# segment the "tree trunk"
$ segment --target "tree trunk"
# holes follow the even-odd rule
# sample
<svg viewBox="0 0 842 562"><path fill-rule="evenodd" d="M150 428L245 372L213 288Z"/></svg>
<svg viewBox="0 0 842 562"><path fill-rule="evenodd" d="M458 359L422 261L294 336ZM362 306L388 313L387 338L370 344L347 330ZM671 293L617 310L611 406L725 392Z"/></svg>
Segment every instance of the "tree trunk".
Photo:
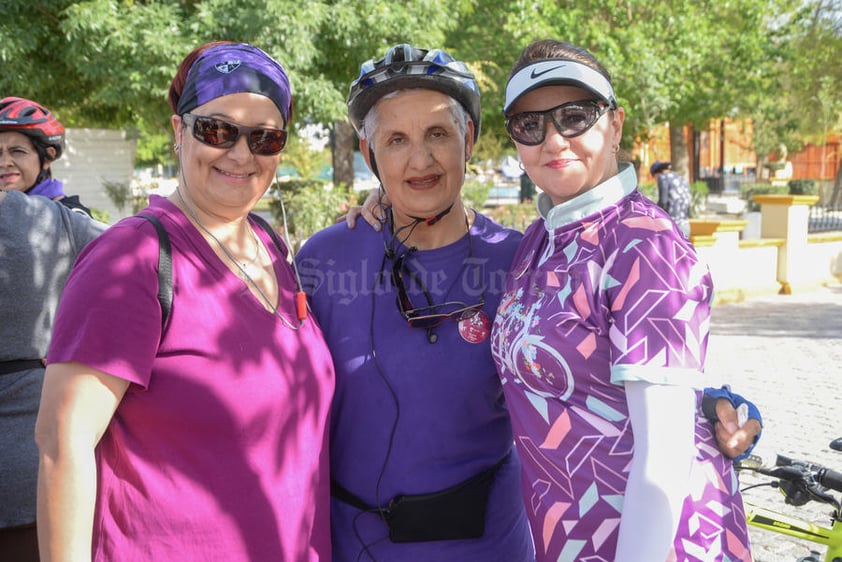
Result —
<svg viewBox="0 0 842 562"><path fill-rule="evenodd" d="M690 128L691 150L690 154L692 155L691 163L690 178L689 177L691 183L701 181L700 166L700 150L701 146L700 141L700 133L692 124Z"/></svg>
<svg viewBox="0 0 842 562"><path fill-rule="evenodd" d="M832 194L830 200L830 205L834 210L842 206L842 164L841 162L839 167L838 167L834 182Z"/></svg>
<svg viewBox="0 0 842 562"><path fill-rule="evenodd" d="M688 179L691 177L689 173L689 162L687 141L684 132L684 128L683 124L675 124L671 121L669 127L670 149L670 160L672 170Z"/></svg>
<svg viewBox="0 0 842 562"><path fill-rule="evenodd" d="M344 185L349 192L353 189L354 177L354 161L353 157L355 146L355 135L352 126L346 121L334 121L332 141L333 182L335 186Z"/></svg>

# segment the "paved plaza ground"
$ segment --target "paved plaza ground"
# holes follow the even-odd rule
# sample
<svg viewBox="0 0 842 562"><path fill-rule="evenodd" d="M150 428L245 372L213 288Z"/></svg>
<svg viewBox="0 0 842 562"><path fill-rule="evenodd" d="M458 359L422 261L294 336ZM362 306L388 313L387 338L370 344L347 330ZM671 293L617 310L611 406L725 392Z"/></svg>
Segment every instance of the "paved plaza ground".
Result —
<svg viewBox="0 0 842 562"><path fill-rule="evenodd" d="M750 299L741 303L719 304L714 307L706 372L713 382L729 382L734 390L752 399L759 407L764 417L764 432L758 449L765 454L776 452L795 458L809 459L842 472L842 453L829 450L828 443L842 434L842 285L812 291ZM810 544L778 534L751 528L755 562L789 562L808 553ZM744 498L792 515L805 516L824 525L829 523L828 506L812 503L800 508L785 505L779 492L764 488L747 491ZM757 481L745 476L742 481Z"/></svg>

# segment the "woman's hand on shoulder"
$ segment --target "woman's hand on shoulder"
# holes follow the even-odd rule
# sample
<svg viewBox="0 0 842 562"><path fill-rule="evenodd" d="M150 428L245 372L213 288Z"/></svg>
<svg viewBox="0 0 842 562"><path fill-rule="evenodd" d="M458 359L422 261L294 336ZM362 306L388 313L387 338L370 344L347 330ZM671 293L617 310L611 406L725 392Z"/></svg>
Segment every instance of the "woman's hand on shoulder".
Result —
<svg viewBox="0 0 842 562"><path fill-rule="evenodd" d="M369 193L365 201L362 206L354 206L348 209L348 213L339 219L340 222L344 217L347 226L351 229L355 228L356 220L361 216L375 231L379 231L386 219L386 210L390 203L386 194L379 189L372 189Z"/></svg>

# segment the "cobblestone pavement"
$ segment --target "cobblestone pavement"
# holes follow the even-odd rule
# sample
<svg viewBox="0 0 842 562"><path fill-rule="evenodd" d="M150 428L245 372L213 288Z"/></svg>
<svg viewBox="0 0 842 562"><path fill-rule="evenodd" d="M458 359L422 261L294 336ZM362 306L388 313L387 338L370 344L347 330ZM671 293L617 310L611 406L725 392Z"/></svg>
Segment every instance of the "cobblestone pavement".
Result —
<svg viewBox="0 0 842 562"><path fill-rule="evenodd" d="M736 392L743 394L757 404L764 418L764 432L757 450L767 455L776 452L795 458L806 459L842 471L842 453L829 449L828 444L842 433L842 286L832 286L809 292L756 298L739 303L716 305L713 310L706 371L712 382L728 382ZM789 562L807 554L811 547L824 553L823 547L779 534L750 527L755 562ZM765 487L745 492L743 499L824 525L829 524L829 506L812 503L800 508L786 505L778 491ZM741 478L744 484L759 482L759 478L744 473Z"/></svg>

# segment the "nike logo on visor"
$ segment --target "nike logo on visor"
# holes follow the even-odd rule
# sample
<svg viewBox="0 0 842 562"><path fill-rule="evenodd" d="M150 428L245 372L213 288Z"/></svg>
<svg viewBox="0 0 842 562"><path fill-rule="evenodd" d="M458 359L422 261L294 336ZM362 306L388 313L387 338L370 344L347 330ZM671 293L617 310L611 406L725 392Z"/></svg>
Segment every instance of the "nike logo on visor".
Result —
<svg viewBox="0 0 842 562"><path fill-rule="evenodd" d="M530 76L531 79L535 79L545 74L563 67L567 65L561 64L563 65L559 65L540 71L540 72L535 69L532 70Z"/></svg>

